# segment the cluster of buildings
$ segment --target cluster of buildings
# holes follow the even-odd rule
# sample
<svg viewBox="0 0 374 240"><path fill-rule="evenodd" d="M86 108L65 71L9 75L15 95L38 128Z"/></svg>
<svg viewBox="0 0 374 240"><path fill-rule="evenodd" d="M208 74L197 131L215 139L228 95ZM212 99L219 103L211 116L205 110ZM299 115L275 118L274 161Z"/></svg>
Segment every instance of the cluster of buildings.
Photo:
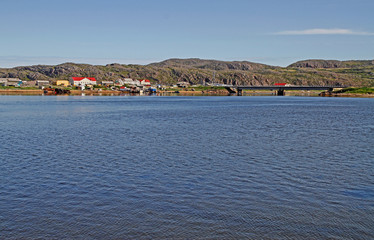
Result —
<svg viewBox="0 0 374 240"><path fill-rule="evenodd" d="M28 87L43 86L51 85L51 82L46 80L25 81L24 81L17 78L0 78L0 86L9 86L20 87L20 86L24 87Z"/></svg>
<svg viewBox="0 0 374 240"><path fill-rule="evenodd" d="M96 86L104 86L108 87L115 86L143 87L150 87L151 83L149 79L136 80L129 78L119 79L115 81L98 81L92 77L72 77L67 80L56 80L52 81L46 80L24 81L17 78L0 78L0 86L31 87L35 87L50 86L52 85L57 86L66 86L64 87L70 86L81 87L83 88L87 86L89 87Z"/></svg>
<svg viewBox="0 0 374 240"><path fill-rule="evenodd" d="M119 79L115 82L117 86L118 85L124 86L125 85L132 87L137 87L141 86L150 87L151 85L151 84L150 80L146 79L140 80L136 80L129 78L125 78L123 79Z"/></svg>
<svg viewBox="0 0 374 240"><path fill-rule="evenodd" d="M44 80L24 81L17 78L0 78L0 86L30 87L37 87L42 89L47 88L54 86L61 87L74 87L78 88L82 90L87 89L91 89L95 87L100 86L110 88L114 90L126 91L132 93L155 92L159 89L165 89L167 86L156 85L158 86L152 86L150 80L146 79L140 79L140 80L129 78L118 79L114 81L99 81L92 77L70 77L69 80L52 80L54 81ZM186 82L179 82L175 85L170 87L174 87L187 88L190 84Z"/></svg>

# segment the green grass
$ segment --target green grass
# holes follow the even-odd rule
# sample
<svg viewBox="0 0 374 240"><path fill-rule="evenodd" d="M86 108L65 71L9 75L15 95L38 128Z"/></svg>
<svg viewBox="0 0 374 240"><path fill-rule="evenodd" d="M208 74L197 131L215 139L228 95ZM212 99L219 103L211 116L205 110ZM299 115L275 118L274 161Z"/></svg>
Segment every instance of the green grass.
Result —
<svg viewBox="0 0 374 240"><path fill-rule="evenodd" d="M22 87L6 86L0 86L0 89L13 89L28 90L37 90L40 88L34 87Z"/></svg>
<svg viewBox="0 0 374 240"><path fill-rule="evenodd" d="M366 94L370 94L374 93L374 88L364 87L360 88L356 88L350 87L351 88L346 88L341 90L335 91L333 92L336 93L353 93Z"/></svg>
<svg viewBox="0 0 374 240"><path fill-rule="evenodd" d="M224 89L224 87L218 86L198 86L194 87L189 87L185 89L189 89L189 90L193 88L194 89L197 91L212 90Z"/></svg>
<svg viewBox="0 0 374 240"><path fill-rule="evenodd" d="M168 87L164 89L167 91L192 91L193 88L196 91L204 91L215 90L219 90L224 89L224 87L218 86L193 86L195 87L190 86L186 88L176 87Z"/></svg>

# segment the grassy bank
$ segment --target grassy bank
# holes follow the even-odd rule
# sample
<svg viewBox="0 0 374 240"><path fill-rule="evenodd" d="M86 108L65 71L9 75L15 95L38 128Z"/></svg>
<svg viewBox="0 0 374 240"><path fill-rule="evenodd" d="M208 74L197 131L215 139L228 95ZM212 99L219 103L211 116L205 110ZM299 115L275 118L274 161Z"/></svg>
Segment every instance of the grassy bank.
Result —
<svg viewBox="0 0 374 240"><path fill-rule="evenodd" d="M350 88L346 88L336 91L332 92L335 93L339 93L356 94L374 94L374 88L370 87L363 87L359 88L349 87Z"/></svg>
<svg viewBox="0 0 374 240"><path fill-rule="evenodd" d="M39 88L35 87L23 87L7 86L0 86L0 90L40 90Z"/></svg>

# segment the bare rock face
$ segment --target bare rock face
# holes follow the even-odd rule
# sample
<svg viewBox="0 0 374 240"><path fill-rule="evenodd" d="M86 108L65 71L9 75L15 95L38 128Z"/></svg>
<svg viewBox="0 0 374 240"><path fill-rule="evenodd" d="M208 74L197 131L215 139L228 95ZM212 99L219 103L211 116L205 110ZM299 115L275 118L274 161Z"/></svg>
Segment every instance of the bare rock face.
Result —
<svg viewBox="0 0 374 240"><path fill-rule="evenodd" d="M33 72L27 75L28 79L33 80L44 80L49 78L46 78L46 76L40 73L36 72Z"/></svg>
<svg viewBox="0 0 374 240"><path fill-rule="evenodd" d="M18 78L19 77L17 73L8 73L6 77L11 78Z"/></svg>
<svg viewBox="0 0 374 240"><path fill-rule="evenodd" d="M343 64L342 62L334 60L309 60L305 61L301 61L290 65L289 67L304 68L338 68L342 66Z"/></svg>
<svg viewBox="0 0 374 240"><path fill-rule="evenodd" d="M56 76L79 71L80 69L79 67L73 64L69 63L65 63L65 64L58 65L54 67L52 71L49 73L53 76L54 75Z"/></svg>

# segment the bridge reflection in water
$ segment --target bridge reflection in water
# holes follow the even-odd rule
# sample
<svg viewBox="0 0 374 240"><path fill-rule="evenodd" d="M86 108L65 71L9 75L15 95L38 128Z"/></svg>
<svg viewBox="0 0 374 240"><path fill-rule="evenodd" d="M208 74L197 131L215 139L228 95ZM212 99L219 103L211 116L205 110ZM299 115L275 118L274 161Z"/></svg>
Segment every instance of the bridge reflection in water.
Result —
<svg viewBox="0 0 374 240"><path fill-rule="evenodd" d="M277 95L280 96L284 96L286 90L306 90L304 91L313 90L322 90L320 91L327 90L328 92L332 92L334 88L345 88L341 86L282 86L276 85L274 86L231 86L233 87L228 86L224 87L230 92L228 93L235 93L239 96L241 96L243 92L243 90L266 90L277 91Z"/></svg>

